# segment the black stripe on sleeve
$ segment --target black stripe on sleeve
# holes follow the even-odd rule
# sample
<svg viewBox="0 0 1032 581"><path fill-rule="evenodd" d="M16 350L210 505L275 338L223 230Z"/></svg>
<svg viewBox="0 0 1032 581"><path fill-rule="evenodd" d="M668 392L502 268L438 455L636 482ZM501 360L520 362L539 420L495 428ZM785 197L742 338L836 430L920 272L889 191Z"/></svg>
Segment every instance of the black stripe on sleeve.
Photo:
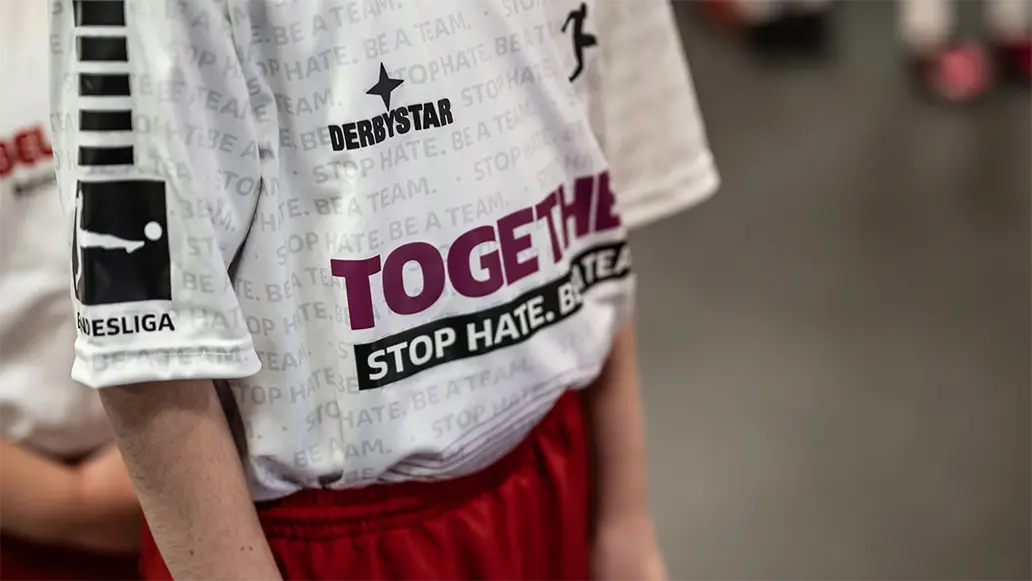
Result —
<svg viewBox="0 0 1032 581"><path fill-rule="evenodd" d="M80 166L99 166L122 165L131 165L134 161L133 146L104 147L96 147L80 146L78 156L78 162Z"/></svg>
<svg viewBox="0 0 1032 581"><path fill-rule="evenodd" d="M103 74L81 73L79 76L79 96L130 96L130 82L128 74Z"/></svg>
<svg viewBox="0 0 1032 581"><path fill-rule="evenodd" d="M126 37L100 37L84 36L78 38L78 57L80 62L128 62L127 45Z"/></svg>
<svg viewBox="0 0 1032 581"><path fill-rule="evenodd" d="M74 0L73 5L76 26L125 26L125 5L124 0Z"/></svg>
<svg viewBox="0 0 1032 581"><path fill-rule="evenodd" d="M128 131L132 130L132 119L131 112L127 110L80 110L79 129L85 131Z"/></svg>

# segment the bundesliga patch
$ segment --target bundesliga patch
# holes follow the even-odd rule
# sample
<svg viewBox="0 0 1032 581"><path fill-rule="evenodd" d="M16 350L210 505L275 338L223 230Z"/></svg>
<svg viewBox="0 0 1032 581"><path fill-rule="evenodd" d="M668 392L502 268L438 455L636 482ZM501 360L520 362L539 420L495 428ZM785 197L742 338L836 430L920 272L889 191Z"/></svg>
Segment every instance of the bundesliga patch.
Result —
<svg viewBox="0 0 1032 581"><path fill-rule="evenodd" d="M168 240L165 185L162 181L140 180L109 182L79 182L76 200L78 214L73 243L73 265L75 297L84 305L100 305L171 299L170 249Z"/></svg>

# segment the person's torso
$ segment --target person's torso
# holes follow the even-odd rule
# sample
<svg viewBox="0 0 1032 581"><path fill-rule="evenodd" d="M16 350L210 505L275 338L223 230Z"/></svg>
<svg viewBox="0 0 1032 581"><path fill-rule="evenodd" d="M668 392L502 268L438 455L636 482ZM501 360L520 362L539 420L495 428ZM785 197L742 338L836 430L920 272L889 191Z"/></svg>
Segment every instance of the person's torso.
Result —
<svg viewBox="0 0 1032 581"><path fill-rule="evenodd" d="M192 317L141 312L90 323L90 332L122 341L153 341L155 357L178 358L187 366L193 349L177 353L159 343L173 325L180 336L235 337L246 326L262 364L259 374L219 384L256 500L274 498L304 488L360 486L378 482L457 477L484 467L512 449L565 391L585 386L598 375L630 304L633 284L625 230L616 215L598 134L603 111L587 84L597 82L600 56L594 41L594 4L551 1L286 0L261 2L127 4L128 20L151 18L155 35L129 47L129 58L151 58L132 82L133 124L137 166L156 167L177 193L200 187L216 192L193 205L169 202L168 209L190 234L172 256L211 257L230 271L230 279L190 272L187 262L172 265L181 305L222 305L231 280L238 310L200 309ZM169 44L186 47L190 78L177 78L175 65L139 53L165 53ZM170 17L188 21L185 33L168 33L159 25ZM210 221L214 237L192 236L199 220ZM175 122L147 112L149 102L155 111L178 110ZM90 71L108 70L106 63L89 63ZM219 82L234 93L210 90Z"/></svg>
<svg viewBox="0 0 1032 581"><path fill-rule="evenodd" d="M55 185L53 158L48 129L47 22L45 2L11 2L0 5L0 78L11 80L0 94L0 428L3 436L53 456L74 457L92 450L111 437L97 394L70 379L75 331L69 287L69 247Z"/></svg>
<svg viewBox="0 0 1032 581"><path fill-rule="evenodd" d="M264 24L254 12L251 62L260 81L257 95L276 153L262 163L264 187L235 275L237 295L264 367L256 377L232 383L252 475L265 496L297 487L337 487L410 479L455 477L479 469L509 451L546 412L565 389L582 386L596 376L606 356L629 280L588 291L600 279L623 279L628 273L626 250L606 198L606 168L584 110L566 78L575 66L574 44L538 4L472 2L288 3L268 8ZM563 214L568 216L565 234L558 225ZM580 280L570 281L573 262Z"/></svg>

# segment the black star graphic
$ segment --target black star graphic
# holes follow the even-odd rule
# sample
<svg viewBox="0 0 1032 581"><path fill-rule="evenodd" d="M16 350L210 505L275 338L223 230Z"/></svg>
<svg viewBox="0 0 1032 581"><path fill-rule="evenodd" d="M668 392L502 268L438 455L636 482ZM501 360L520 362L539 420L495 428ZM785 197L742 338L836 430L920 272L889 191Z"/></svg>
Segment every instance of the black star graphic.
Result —
<svg viewBox="0 0 1032 581"><path fill-rule="evenodd" d="M365 93L371 95L377 95L381 97L387 110L390 111L390 103L392 91L402 84L403 80L397 79L393 79L389 77L384 65L381 63L378 82Z"/></svg>

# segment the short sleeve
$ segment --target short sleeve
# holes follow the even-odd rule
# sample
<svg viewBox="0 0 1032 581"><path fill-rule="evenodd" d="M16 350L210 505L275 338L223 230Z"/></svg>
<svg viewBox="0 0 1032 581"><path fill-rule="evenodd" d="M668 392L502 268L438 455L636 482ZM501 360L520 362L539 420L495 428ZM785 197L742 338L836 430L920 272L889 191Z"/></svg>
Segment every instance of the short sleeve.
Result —
<svg viewBox="0 0 1032 581"><path fill-rule="evenodd" d="M604 114L605 152L609 160L614 194L624 223L631 229L657 221L705 200L719 188L719 176L707 140L688 64L684 54L671 3L666 0L599 1L599 44L602 51L602 68L598 88Z"/></svg>
<svg viewBox="0 0 1032 581"><path fill-rule="evenodd" d="M258 149L249 108L247 87L234 46L232 23L223 1L162 2L109 0L52 0L51 5L51 117L60 197L69 241L77 337L72 378L95 388L144 382L198 378L240 378L255 374L261 367L239 305L228 273L251 224L261 186Z"/></svg>

